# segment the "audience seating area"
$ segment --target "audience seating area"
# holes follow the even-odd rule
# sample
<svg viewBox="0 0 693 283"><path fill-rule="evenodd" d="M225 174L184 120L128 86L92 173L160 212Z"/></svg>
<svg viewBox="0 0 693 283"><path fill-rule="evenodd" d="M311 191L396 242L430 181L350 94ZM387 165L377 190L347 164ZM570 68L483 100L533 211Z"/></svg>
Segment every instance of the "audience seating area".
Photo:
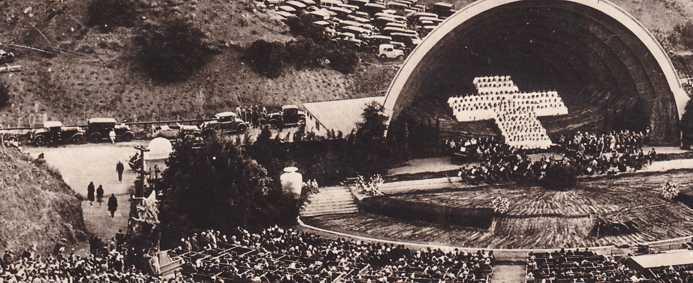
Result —
<svg viewBox="0 0 693 283"><path fill-rule="evenodd" d="M615 258L599 255L587 250L566 251L562 250L557 252L545 253L530 253L527 262L527 267L526 278L527 282L633 282L645 278L635 271L628 268Z"/></svg>
<svg viewBox="0 0 693 283"><path fill-rule="evenodd" d="M222 235L217 231L207 231L181 240L181 246L173 251L185 260L184 274L190 279L198 281L208 280L274 282L360 282L367 281L390 282L409 281L426 282L442 280L460 282L488 282L494 262L493 254L484 252L471 253L459 252L446 253L439 250L414 251L400 246L352 241L343 239L332 240L290 229L275 227L253 233L240 229L229 237Z"/></svg>
<svg viewBox="0 0 693 283"><path fill-rule="evenodd" d="M537 117L544 116L566 115L568 110L556 91L520 93L518 88L509 76L493 76L489 77L478 77L473 80L477 93L464 96L452 97L448 98L448 104L452 110L455 117L458 121L465 122L494 119L507 144L517 148L531 149L536 148L548 148L553 144Z"/></svg>

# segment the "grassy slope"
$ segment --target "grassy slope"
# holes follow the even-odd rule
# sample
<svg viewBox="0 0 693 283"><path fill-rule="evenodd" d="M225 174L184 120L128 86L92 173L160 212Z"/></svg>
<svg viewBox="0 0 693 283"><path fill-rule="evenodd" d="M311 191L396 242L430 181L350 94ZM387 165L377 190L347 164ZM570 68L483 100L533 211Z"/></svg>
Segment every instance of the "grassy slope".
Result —
<svg viewBox="0 0 693 283"><path fill-rule="evenodd" d="M225 1L137 0L140 5L139 14L150 19L158 19L173 14L185 14L213 39L225 41L231 47L187 82L169 85L158 85L151 82L132 65L132 37L135 29L122 28L108 35L80 27L86 17L86 0L66 0L62 12L48 21L44 20L50 8L60 9L56 1L30 0L7 0L0 4L0 16L15 21L0 21L0 42L26 43L37 47L56 46L78 53L66 53L51 59L39 56L35 52L23 53L18 62L26 68L20 73L0 75L2 79L10 82L14 104L0 112L0 123L6 125L28 124L32 119L39 120L39 114L46 113L50 119L59 119L69 123L82 122L86 117L103 115L129 119L174 118L181 117L192 118L248 103L281 104L375 95L385 89L396 71L396 66L374 63L362 65L356 74L346 75L327 69L297 71L289 70L282 77L272 80L259 77L240 61L240 48L257 39L283 41L292 40L285 26L261 12L254 10L247 0ZM693 16L693 3L687 0L617 0L616 2L638 17L648 28L668 31L675 25ZM37 26L49 40L50 45L32 26ZM455 0L459 8L470 0ZM23 13L27 7L32 7L31 13ZM93 53L83 52L93 48Z"/></svg>
<svg viewBox="0 0 693 283"><path fill-rule="evenodd" d="M50 252L56 243L64 239L66 244L71 244L84 237L84 225L79 198L53 170L49 170L45 165L38 166L29 161L22 153L10 148L5 149L0 148L0 192L0 250L23 250L35 243L39 251Z"/></svg>

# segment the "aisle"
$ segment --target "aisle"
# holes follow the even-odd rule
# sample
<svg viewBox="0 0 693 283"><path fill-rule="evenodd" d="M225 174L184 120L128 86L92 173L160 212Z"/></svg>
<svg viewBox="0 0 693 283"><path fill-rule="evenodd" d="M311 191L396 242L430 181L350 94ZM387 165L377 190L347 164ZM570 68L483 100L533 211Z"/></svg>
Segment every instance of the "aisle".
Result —
<svg viewBox="0 0 693 283"><path fill-rule="evenodd" d="M520 264L508 265L503 264L499 264L494 266L493 270L493 274L490 281L493 283L517 283L524 282L525 274L525 266Z"/></svg>
<svg viewBox="0 0 693 283"><path fill-rule="evenodd" d="M136 177L136 173L130 170L127 164L127 160L136 151L132 146L146 144L145 140L113 144L108 143L94 144L72 145L56 147L28 147L24 150L35 158L39 153L44 153L47 164L60 172L64 180L71 188L85 199L82 203L84 221L87 231L106 241L115 235L119 230L126 231L128 222L130 205L129 201L130 197L129 193ZM102 184L105 192L104 201L100 206L97 202L91 204L86 200L87 186L90 181L94 182L95 186ZM106 202L111 193L115 194L118 201L118 208L113 218L109 215ZM122 182L118 182L115 165L119 159L124 163L126 169L124 173Z"/></svg>

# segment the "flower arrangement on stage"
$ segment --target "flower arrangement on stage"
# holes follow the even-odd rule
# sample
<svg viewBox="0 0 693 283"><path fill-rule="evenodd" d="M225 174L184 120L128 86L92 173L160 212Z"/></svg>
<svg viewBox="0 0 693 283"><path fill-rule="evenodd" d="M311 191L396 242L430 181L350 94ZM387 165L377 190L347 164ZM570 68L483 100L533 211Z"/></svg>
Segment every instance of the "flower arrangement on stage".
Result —
<svg viewBox="0 0 693 283"><path fill-rule="evenodd" d="M492 204L493 209L496 214L502 215L508 212L510 207L510 201L509 199L498 196L493 199L491 204Z"/></svg>
<svg viewBox="0 0 693 283"><path fill-rule="evenodd" d="M676 184L672 184L671 182L667 182L662 188L661 190L661 194L663 198L667 200L672 201L677 198L680 192Z"/></svg>
<svg viewBox="0 0 693 283"><path fill-rule="evenodd" d="M380 191L380 187L384 184L384 179L380 174L376 174L367 179L359 174L354 183L349 185L350 188L358 193L370 196L378 196L384 194Z"/></svg>

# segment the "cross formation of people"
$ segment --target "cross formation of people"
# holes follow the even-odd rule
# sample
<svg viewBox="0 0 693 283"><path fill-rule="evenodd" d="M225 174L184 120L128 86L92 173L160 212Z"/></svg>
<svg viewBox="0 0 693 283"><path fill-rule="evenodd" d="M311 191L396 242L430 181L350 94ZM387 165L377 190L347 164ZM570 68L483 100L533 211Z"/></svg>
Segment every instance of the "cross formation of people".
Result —
<svg viewBox="0 0 693 283"><path fill-rule="evenodd" d="M549 148L552 144L546 130L536 117L564 115L569 111L556 91L549 91L521 93L510 76L488 76L474 78L473 83L477 93L461 96L448 98L448 104L451 108L455 117L459 121L495 120L498 127L506 143L515 147L531 149L536 148Z"/></svg>

